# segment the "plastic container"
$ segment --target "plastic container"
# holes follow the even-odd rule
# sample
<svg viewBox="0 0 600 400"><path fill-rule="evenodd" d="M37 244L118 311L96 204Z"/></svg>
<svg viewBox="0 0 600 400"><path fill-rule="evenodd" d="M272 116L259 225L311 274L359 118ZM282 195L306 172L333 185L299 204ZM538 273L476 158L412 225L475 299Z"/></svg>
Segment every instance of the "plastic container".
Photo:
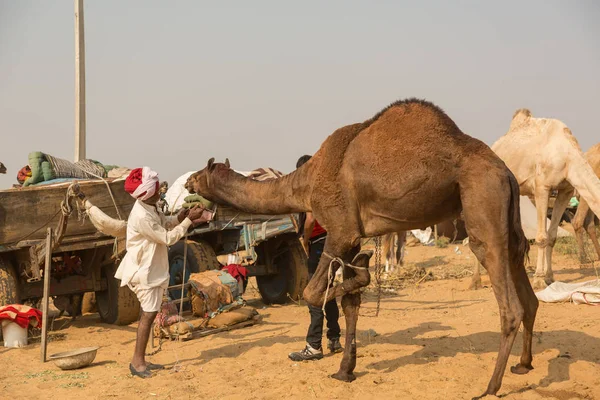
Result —
<svg viewBox="0 0 600 400"><path fill-rule="evenodd" d="M21 327L17 324L11 321L3 320L2 323L2 333L4 340L4 347L13 348L24 347L28 345L27 329Z"/></svg>

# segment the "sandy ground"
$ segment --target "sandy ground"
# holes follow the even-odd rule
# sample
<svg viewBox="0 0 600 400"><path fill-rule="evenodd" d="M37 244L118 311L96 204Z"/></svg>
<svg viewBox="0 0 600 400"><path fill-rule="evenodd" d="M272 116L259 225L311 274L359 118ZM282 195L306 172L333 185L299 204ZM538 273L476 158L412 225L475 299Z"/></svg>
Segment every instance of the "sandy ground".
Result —
<svg viewBox="0 0 600 400"><path fill-rule="evenodd" d="M20 349L0 349L0 363L6 371L0 378L0 398L91 399L127 398L132 399L372 399L466 399L484 392L492 372L499 343L499 319L496 301L489 286L479 291L467 291L469 281L469 277L410 284L396 294L389 294L382 300L380 316L375 317L375 297L369 293L363 300L359 322L357 380L349 385L327 377L337 370L342 355L328 355L320 361L297 363L287 360L287 353L302 349L309 318L306 306L294 305L264 307L251 284L246 296L250 306L257 308L264 317L262 324L205 338L184 342L168 342L151 360L171 367L148 380L130 377L127 367L134 346L136 326L116 327L100 324L96 315L84 316L71 324L65 319L55 322L55 327L66 326L58 332L67 336L49 344L49 354L85 346L101 346L93 366L72 372L61 371L51 363L41 364L39 343ZM600 399L600 329L599 308L585 305L559 304L541 304L535 328L534 349L534 370L524 377L506 373L499 395L507 399ZM460 245L461 254L456 254L454 245L444 249L425 247L408 248L407 262L431 264L435 269L452 268L459 271L472 265L472 255ZM593 279L593 268L580 269L574 256L555 255L556 280L577 281ZM516 365L521 349L521 338L519 334L508 365Z"/></svg>

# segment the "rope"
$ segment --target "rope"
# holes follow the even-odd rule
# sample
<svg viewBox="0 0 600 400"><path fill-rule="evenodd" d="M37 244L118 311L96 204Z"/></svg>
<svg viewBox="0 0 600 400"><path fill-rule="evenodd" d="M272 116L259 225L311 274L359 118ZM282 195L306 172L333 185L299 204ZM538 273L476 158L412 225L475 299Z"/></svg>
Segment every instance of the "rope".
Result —
<svg viewBox="0 0 600 400"><path fill-rule="evenodd" d="M375 238L376 258L375 275L377 286L377 293L376 318L379 314L382 288L381 287L381 275L382 271L381 256L381 237L379 236Z"/></svg>
<svg viewBox="0 0 600 400"><path fill-rule="evenodd" d="M348 267L353 269L357 269L368 270L368 267L361 267L353 265L349 263L344 262L340 257L335 257L326 252L321 253L330 259L328 270L328 274L327 285L324 299L322 309L325 314L325 306L327 302L327 298L329 293L330 285L332 280L333 268L333 264L337 262L340 266L344 267Z"/></svg>
<svg viewBox="0 0 600 400"><path fill-rule="evenodd" d="M119 220L123 220L120 213L113 194L109 184L103 177L90 172L85 170L79 166L75 164L73 165L75 165L82 171L99 179L106 185L107 189L112 200Z"/></svg>
<svg viewBox="0 0 600 400"><path fill-rule="evenodd" d="M181 294L179 312L179 320L183 319L182 318L183 306L184 291L185 285L185 278L187 259L187 249L188 245L187 234L184 237L184 248L183 269L182 275L181 290Z"/></svg>
<svg viewBox="0 0 600 400"><path fill-rule="evenodd" d="M332 258L330 262L328 267L327 284L324 298L322 308L323 313L326 314L325 309L329 292L329 289L331 280L333 265L337 260L336 258ZM343 262L342 260L342 264L343 266Z"/></svg>

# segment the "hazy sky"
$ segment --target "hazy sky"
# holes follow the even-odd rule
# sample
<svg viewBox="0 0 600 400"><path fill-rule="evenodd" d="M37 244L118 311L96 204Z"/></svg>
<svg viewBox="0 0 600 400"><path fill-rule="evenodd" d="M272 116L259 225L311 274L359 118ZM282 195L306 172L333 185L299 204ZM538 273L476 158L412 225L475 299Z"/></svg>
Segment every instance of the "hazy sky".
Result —
<svg viewBox="0 0 600 400"><path fill-rule="evenodd" d="M149 164L170 182L185 172L204 168L209 157L230 158L233 168L243 170L269 166L289 173L300 155L315 152L326 137L338 127L365 120L394 100L413 96L425 98L441 106L465 132L490 144L507 131L514 110L525 106L536 116L560 118L572 129L584 151L600 140L597 118L600 110L600 2L596 1L292 1L101 1L85 2L88 156L104 163L135 167ZM0 189L16 182L16 172L27 163L27 153L37 150L71 160L74 155L74 22L73 1L0 0L0 160L8 166L8 175L0 177Z"/></svg>

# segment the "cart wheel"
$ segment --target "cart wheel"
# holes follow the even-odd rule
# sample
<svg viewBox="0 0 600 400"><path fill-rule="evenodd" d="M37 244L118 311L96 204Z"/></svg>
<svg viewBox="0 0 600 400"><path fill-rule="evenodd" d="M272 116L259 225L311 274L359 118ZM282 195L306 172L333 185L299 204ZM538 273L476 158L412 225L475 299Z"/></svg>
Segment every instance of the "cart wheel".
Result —
<svg viewBox="0 0 600 400"><path fill-rule="evenodd" d="M184 282L188 281L191 274L209 270L220 269L220 264L214 251L211 245L204 241L194 241L188 240L187 253L187 262L186 266L185 277L183 277L184 249L184 242L180 241L174 245L169 250L169 269L170 277L169 286L180 285ZM170 289L169 294L172 299L177 299L181 298L181 289ZM188 309L191 306L188 304L184 304L184 309Z"/></svg>
<svg viewBox="0 0 600 400"><path fill-rule="evenodd" d="M272 264L277 267L277 273L272 275L260 276L256 276L259 291L265 304L282 304L288 302L290 299L297 300L301 298L303 291L308 282L308 272L306 256L299 240L294 237L288 237L277 240L274 246L270 247L269 252L265 251L265 248L259 249L259 261L261 256L266 257L272 257ZM268 241L261 245L269 245Z"/></svg>
<svg viewBox="0 0 600 400"><path fill-rule="evenodd" d="M135 294L126 286L120 288L120 281L113 277L117 267L116 265L111 265L101 269L101 277L106 279L108 285L107 290L100 292L96 292L96 307L101 318L105 323L120 325L127 325L137 320L140 312L140 304Z"/></svg>
<svg viewBox="0 0 600 400"><path fill-rule="evenodd" d="M20 299L18 287L18 281L16 272L12 264L4 258L0 257L0 307L9 304L20 304Z"/></svg>

